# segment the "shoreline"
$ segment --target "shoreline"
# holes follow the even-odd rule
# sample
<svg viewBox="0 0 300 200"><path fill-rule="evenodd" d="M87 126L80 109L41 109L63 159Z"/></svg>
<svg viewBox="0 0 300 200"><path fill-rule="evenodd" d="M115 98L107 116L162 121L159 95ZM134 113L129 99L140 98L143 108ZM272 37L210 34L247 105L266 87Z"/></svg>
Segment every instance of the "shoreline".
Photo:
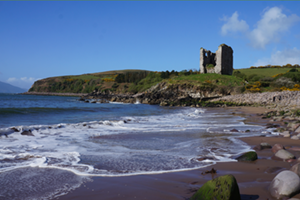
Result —
<svg viewBox="0 0 300 200"><path fill-rule="evenodd" d="M268 187L275 176L282 170L289 170L293 163L285 162L274 157L271 149L265 149L260 151L256 151L258 155L258 160L251 162L220 162L205 168L183 171L149 175L140 175L121 177L92 177L92 182L88 182L67 194L53 199L67 200L74 199L99 199L99 197L106 200L115 199L154 199L159 200L188 199L206 182L212 179L223 175L230 174L234 175L238 183L242 199L276 199L268 193ZM271 110L261 107L230 107L229 109L232 114L241 116L245 118L244 122L248 124L253 124L265 126L271 119L263 119L258 115ZM247 144L252 148L262 142L267 142L272 145L279 143L287 147L300 147L299 140L294 140L277 136L272 137L252 136L250 137L237 138ZM217 170L217 174L201 174L213 168ZM296 157L300 157L300 151L291 151ZM294 198L300 198L300 194L296 194Z"/></svg>
<svg viewBox="0 0 300 200"><path fill-rule="evenodd" d="M45 92L25 92L23 93L19 93L22 95L35 95L50 96L74 96L79 97L88 95L88 93L61 93Z"/></svg>

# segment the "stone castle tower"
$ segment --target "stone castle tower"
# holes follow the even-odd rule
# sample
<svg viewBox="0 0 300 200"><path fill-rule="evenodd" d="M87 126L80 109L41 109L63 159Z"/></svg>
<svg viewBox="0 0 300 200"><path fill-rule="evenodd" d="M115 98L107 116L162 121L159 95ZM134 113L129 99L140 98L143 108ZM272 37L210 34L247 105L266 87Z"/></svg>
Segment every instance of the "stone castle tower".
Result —
<svg viewBox="0 0 300 200"><path fill-rule="evenodd" d="M215 54L210 51L202 48L200 50L200 72L203 73L215 73L219 74L232 75L233 71L233 51L231 47L226 45L227 44L221 44Z"/></svg>

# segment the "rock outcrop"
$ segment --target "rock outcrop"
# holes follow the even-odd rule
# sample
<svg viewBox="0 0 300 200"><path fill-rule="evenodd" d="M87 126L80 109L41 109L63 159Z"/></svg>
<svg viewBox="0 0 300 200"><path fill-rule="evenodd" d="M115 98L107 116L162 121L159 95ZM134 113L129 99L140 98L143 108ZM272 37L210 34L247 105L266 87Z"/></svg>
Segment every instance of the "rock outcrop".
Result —
<svg viewBox="0 0 300 200"><path fill-rule="evenodd" d="M209 181L204 184L191 198L191 200L208 200L212 199L221 200L239 200L241 199L238 185L234 176L232 175L224 175Z"/></svg>
<svg viewBox="0 0 300 200"><path fill-rule="evenodd" d="M239 103L253 104L266 105L270 105L275 107L278 109L286 110L290 110L294 108L300 108L300 91L284 91L280 92L272 92L256 93L252 93L233 95L225 96L212 100L213 101L221 101Z"/></svg>
<svg viewBox="0 0 300 200"><path fill-rule="evenodd" d="M121 95L110 93L93 92L83 99L106 99L112 102L117 102L132 103L139 102L145 104L149 104L153 105L157 104L163 106L189 106L193 105L196 106L196 103L202 100L206 100L216 98L224 95L224 93L207 90L203 90L200 86L189 84L170 84L165 82L161 82L144 92L133 95L126 95L128 94Z"/></svg>

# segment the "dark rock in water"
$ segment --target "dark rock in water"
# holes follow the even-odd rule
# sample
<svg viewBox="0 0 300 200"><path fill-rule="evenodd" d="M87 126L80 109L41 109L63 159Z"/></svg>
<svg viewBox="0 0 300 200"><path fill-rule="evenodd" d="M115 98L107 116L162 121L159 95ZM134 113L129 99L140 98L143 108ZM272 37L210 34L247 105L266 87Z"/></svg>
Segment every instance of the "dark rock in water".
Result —
<svg viewBox="0 0 300 200"><path fill-rule="evenodd" d="M218 200L241 200L239 189L238 185L234 176L232 175L225 175L211 180L205 183L191 198L191 200L209 200L213 199Z"/></svg>
<svg viewBox="0 0 300 200"><path fill-rule="evenodd" d="M34 136L31 131L31 130L26 131L28 130L26 130L22 132L21 135L32 136Z"/></svg>
<svg viewBox="0 0 300 200"><path fill-rule="evenodd" d="M202 175L210 173L210 174L214 174L217 173L217 169L216 171L213 167L211 170L207 170L207 171L201 173Z"/></svg>
<svg viewBox="0 0 300 200"><path fill-rule="evenodd" d="M274 124L268 123L266 128L278 128L280 126L278 124Z"/></svg>
<svg viewBox="0 0 300 200"><path fill-rule="evenodd" d="M85 99L83 98L81 98L77 101L85 101Z"/></svg>
<svg viewBox="0 0 300 200"><path fill-rule="evenodd" d="M240 132L236 129L232 129L232 130L229 131L231 132Z"/></svg>
<svg viewBox="0 0 300 200"><path fill-rule="evenodd" d="M247 152L243 154L237 158L235 158L239 161L253 161L257 160L257 153L252 151L251 152Z"/></svg>
<svg viewBox="0 0 300 200"><path fill-rule="evenodd" d="M17 128L13 127L10 129L13 130L15 132L19 132L19 130Z"/></svg>
<svg viewBox="0 0 300 200"><path fill-rule="evenodd" d="M199 161L208 160L215 160L215 158L213 157L202 157L195 159Z"/></svg>

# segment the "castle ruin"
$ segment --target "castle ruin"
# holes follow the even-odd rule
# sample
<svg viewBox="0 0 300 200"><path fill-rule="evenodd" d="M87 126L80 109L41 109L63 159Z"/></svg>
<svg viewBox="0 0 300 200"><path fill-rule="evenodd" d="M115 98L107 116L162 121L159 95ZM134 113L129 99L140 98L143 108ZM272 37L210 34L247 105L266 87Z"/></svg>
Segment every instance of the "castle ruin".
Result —
<svg viewBox="0 0 300 200"><path fill-rule="evenodd" d="M233 71L233 51L231 47L226 45L227 44L221 44L215 54L210 51L202 48L200 50L200 72L203 73L215 73L219 74L232 75Z"/></svg>

